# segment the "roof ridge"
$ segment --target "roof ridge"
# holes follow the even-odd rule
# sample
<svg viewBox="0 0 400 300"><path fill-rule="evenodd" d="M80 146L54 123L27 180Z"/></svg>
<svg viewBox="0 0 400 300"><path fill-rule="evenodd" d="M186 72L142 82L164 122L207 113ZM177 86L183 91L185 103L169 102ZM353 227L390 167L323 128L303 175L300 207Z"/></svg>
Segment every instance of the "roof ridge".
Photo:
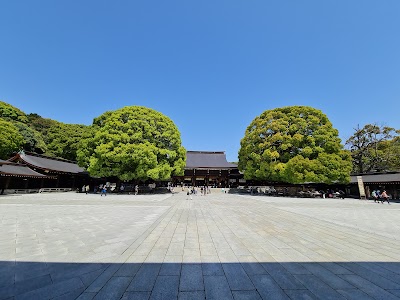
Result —
<svg viewBox="0 0 400 300"><path fill-rule="evenodd" d="M53 157L45 155L32 152L22 151L21 150L20 154L23 154L36 157L44 158L52 160L64 162L68 163L77 164L77 161L74 161L62 158L57 157Z"/></svg>

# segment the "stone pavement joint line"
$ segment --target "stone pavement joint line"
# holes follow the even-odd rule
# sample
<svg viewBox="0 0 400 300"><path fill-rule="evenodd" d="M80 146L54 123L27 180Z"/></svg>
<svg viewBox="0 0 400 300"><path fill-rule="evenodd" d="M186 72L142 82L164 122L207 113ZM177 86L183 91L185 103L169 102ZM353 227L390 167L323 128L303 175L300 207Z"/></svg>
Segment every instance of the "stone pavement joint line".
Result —
<svg viewBox="0 0 400 300"><path fill-rule="evenodd" d="M349 199L303 199L257 196L241 196L222 193L215 190L208 196L194 196L189 201L183 192L172 195L110 195L106 197L73 193L0 196L0 299L219 299L400 299L400 204L381 205L368 201Z"/></svg>

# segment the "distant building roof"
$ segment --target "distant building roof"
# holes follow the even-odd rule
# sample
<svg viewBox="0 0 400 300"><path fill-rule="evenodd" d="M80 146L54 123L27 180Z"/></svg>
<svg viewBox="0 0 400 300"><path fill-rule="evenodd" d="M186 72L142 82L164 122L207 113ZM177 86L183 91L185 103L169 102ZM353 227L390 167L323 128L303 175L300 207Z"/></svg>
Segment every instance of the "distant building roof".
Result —
<svg viewBox="0 0 400 300"><path fill-rule="evenodd" d="M361 175L364 183L391 183L400 182L400 173L398 172L396 173L384 173L378 174L380 173L372 174L363 174ZM357 183L357 175L352 175L351 178L351 183Z"/></svg>
<svg viewBox="0 0 400 300"><path fill-rule="evenodd" d="M21 161L26 164L32 168L43 170L44 172L63 173L72 173L70 174L87 173L84 169L78 166L75 162L63 159L50 157L38 154L27 152L20 152L14 157L9 160L12 161L17 161L15 160Z"/></svg>
<svg viewBox="0 0 400 300"><path fill-rule="evenodd" d="M199 168L222 169L232 169L237 168L237 164L227 162L226 155L224 151L187 151L186 158L186 168L189 169Z"/></svg>
<svg viewBox="0 0 400 300"><path fill-rule="evenodd" d="M19 164L13 163L8 161L0 160L0 176L4 176L23 177L44 178L48 178L48 176L38 173L31 169L26 165Z"/></svg>

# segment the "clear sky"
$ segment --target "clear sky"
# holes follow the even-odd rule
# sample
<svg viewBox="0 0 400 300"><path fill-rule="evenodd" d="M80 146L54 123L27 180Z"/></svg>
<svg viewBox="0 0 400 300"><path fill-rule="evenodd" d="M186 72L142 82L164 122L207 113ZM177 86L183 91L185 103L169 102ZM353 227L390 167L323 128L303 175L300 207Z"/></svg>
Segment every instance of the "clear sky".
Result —
<svg viewBox="0 0 400 300"><path fill-rule="evenodd" d="M400 0L275 0L203 0L199 1L181 0L60 1L5 1L0 1L0 99L26 111L67 123L91 124L92 120L104 112L130 105L141 105L160 111L172 119L181 131L183 145L189 150L225 150L229 161L236 161L241 139L249 123L265 110L290 105L307 105L320 109L327 114L343 140L351 135L355 126L376 123L400 128Z"/></svg>

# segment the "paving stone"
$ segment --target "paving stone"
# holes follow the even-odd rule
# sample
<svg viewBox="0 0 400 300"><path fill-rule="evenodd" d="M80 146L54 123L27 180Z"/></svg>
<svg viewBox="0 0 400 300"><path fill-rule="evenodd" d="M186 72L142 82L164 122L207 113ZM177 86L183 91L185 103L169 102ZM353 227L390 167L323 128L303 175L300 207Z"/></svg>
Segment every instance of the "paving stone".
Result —
<svg viewBox="0 0 400 300"><path fill-rule="evenodd" d="M134 277L140 268L142 264L134 263L123 263L115 274L115 276L121 276L126 277L124 276L130 277Z"/></svg>
<svg viewBox="0 0 400 300"><path fill-rule="evenodd" d="M15 299L18 300L27 299L25 300L38 299L48 299L57 297L77 289L84 288L82 281L78 278L75 278L56 283L52 285L48 285L42 288L37 289L16 296Z"/></svg>
<svg viewBox="0 0 400 300"><path fill-rule="evenodd" d="M304 286L319 298L330 299L346 299L328 285L326 284L317 277L313 275L295 275L296 278L300 281L301 281Z"/></svg>
<svg viewBox="0 0 400 300"><path fill-rule="evenodd" d="M107 283L99 292L95 297L94 299L96 300L105 299L117 299L121 298L132 279L132 277L112 277Z"/></svg>
<svg viewBox="0 0 400 300"><path fill-rule="evenodd" d="M254 291L232 291L232 293L234 297L235 300L260 300L262 299L258 293L259 292L252 290Z"/></svg>
<svg viewBox="0 0 400 300"><path fill-rule="evenodd" d="M209 300L217 300L234 299L227 280L225 276L206 276L205 275L204 280L206 299Z"/></svg>
<svg viewBox="0 0 400 300"><path fill-rule="evenodd" d="M8 299L14 296L15 294L15 289L14 285L8 285L10 286L6 286L0 287L0 300L7 299Z"/></svg>
<svg viewBox="0 0 400 300"><path fill-rule="evenodd" d="M92 284L94 280L95 280L106 270L104 269L100 269L95 271L80 275L79 277L83 283L86 288Z"/></svg>
<svg viewBox="0 0 400 300"><path fill-rule="evenodd" d="M337 290L339 293L343 295L346 299L359 300L370 300L374 299L362 291L358 289L350 289L346 290Z"/></svg>
<svg viewBox="0 0 400 300"><path fill-rule="evenodd" d="M363 278L358 275L339 275L343 278L367 294L374 299L385 300L383 299L392 300L398 299L398 297L397 297L376 285Z"/></svg>
<svg viewBox="0 0 400 300"><path fill-rule="evenodd" d="M204 300L205 298L205 292L203 291L192 291L188 292L179 292L178 296L178 300Z"/></svg>
<svg viewBox="0 0 400 300"><path fill-rule="evenodd" d="M394 282L387 278L383 277L379 274L367 269L356 263L346 263L345 266L353 272L358 275L367 280L380 287L384 289L400 289L400 284L398 284ZM343 266L343 263L340 264Z"/></svg>
<svg viewBox="0 0 400 300"><path fill-rule="evenodd" d="M179 276L158 276L151 294L150 299L161 299L159 300L168 299L176 299L178 296L179 280Z"/></svg>
<svg viewBox="0 0 400 300"><path fill-rule="evenodd" d="M202 271L204 276L218 276L224 275L224 271L221 263L213 263L209 262L211 263L202 263Z"/></svg>
<svg viewBox="0 0 400 300"><path fill-rule="evenodd" d="M314 300L319 299L312 293L308 290L285 290L285 292L289 297L292 300Z"/></svg>
<svg viewBox="0 0 400 300"><path fill-rule="evenodd" d="M115 273L119 268L119 264L113 264L109 266L108 266L106 270L99 275L87 288L85 291L88 292L99 292L105 285Z"/></svg>
<svg viewBox="0 0 400 300"><path fill-rule="evenodd" d="M150 297L151 292L126 292L121 299L122 300L148 300Z"/></svg>
<svg viewBox="0 0 400 300"><path fill-rule="evenodd" d="M326 269L321 265L317 263L305 263L304 266L307 269L314 275L323 281L327 284L332 288L335 289L353 289L354 287L346 281L344 280L340 277L332 273Z"/></svg>
<svg viewBox="0 0 400 300"><path fill-rule="evenodd" d="M304 289L304 286L291 274L281 265L278 263L262 263L262 265L278 284L282 289Z"/></svg>
<svg viewBox="0 0 400 300"><path fill-rule="evenodd" d="M225 273L225 275L231 288L231 290L254 290L255 288L250 279L246 273L240 263L235 263L230 264L226 263L225 262L222 266Z"/></svg>
<svg viewBox="0 0 400 300"><path fill-rule="evenodd" d="M52 284L52 280L50 276L51 275L43 275L45 276L36 277L22 281L20 281L15 284L15 295L17 295L47 286Z"/></svg>
<svg viewBox="0 0 400 300"><path fill-rule="evenodd" d="M183 264L182 266L180 283L179 290L182 291L189 291L204 290L204 286L203 279L201 264Z"/></svg>
<svg viewBox="0 0 400 300"><path fill-rule="evenodd" d="M96 295L96 293L93 293L85 292L81 294L76 300L92 300Z"/></svg>
<svg viewBox="0 0 400 300"><path fill-rule="evenodd" d="M400 298L400 290L387 290L388 292Z"/></svg>
<svg viewBox="0 0 400 300"><path fill-rule="evenodd" d="M74 300L78 298L84 291L84 287L73 290L62 295L56 297L52 299L56 300Z"/></svg>
<svg viewBox="0 0 400 300"><path fill-rule="evenodd" d="M164 286L156 280L164 276L181 276L182 287L201 289L192 291L181 291L173 297L205 297L219 294L228 298L251 297L256 291L262 298L303 299L326 296L314 284L320 285L331 297L388 299L398 296L400 277L400 225L398 221L399 204L376 206L367 201L328 199L295 199L287 197L244 196L216 193L186 201L186 194L164 195L108 195L107 199L94 195L82 195L74 193L23 195L16 197L0 196L0 296L13 298L18 285L23 288L17 298L27 297L73 298L85 288L87 289L77 297L90 299L102 291L119 287L115 277L134 277L122 297L149 299L152 292ZM184 267L197 264L201 271L183 272ZM59 285L70 280L78 280L78 287L71 284ZM51 276L52 282L39 280ZM219 281L226 289L216 288Z"/></svg>
<svg viewBox="0 0 400 300"><path fill-rule="evenodd" d="M157 264L143 264L132 281L127 290L128 291L152 291L155 282L161 267L161 264L155 263Z"/></svg>

